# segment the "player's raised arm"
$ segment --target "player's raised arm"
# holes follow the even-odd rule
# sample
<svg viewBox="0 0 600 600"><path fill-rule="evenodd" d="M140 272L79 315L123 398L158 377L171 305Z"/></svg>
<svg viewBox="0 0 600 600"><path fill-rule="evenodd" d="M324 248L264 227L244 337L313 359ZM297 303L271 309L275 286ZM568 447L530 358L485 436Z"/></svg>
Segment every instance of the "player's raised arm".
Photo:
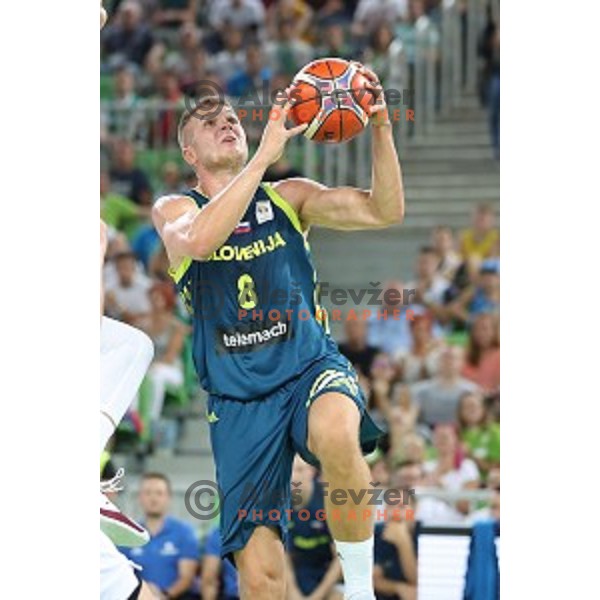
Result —
<svg viewBox="0 0 600 600"><path fill-rule="evenodd" d="M180 129L180 142L185 160L196 172L204 195L211 199L201 211L191 198L183 196L169 196L159 199L153 209L153 221L166 247L171 263L175 267L185 257L204 261L227 240L245 213L268 167L280 157L288 140L306 129L306 124L288 129L285 124L290 107L289 103L274 112L265 128L258 150L246 166L242 168L247 156L245 134L233 109L226 104L215 114L215 109L207 105L215 99L208 99L208 104L202 103L198 108L205 110L194 118L194 113L185 121Z"/></svg>
<svg viewBox="0 0 600 600"><path fill-rule="evenodd" d="M361 66L361 72L369 79L366 87L378 95L377 104L372 107L372 190L362 190L350 187L329 188L313 181L305 179L292 179L280 182L275 187L296 209L303 224L307 228L312 224L338 229L347 230L382 228L402 222L404 215L404 193L401 169L393 138L392 129L381 85L373 72Z"/></svg>

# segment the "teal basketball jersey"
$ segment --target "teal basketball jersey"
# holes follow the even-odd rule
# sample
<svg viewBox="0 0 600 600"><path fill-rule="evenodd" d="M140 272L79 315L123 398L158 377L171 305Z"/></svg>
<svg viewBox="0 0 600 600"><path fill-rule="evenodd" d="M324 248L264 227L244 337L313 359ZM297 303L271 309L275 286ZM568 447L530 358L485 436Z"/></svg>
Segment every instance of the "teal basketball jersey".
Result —
<svg viewBox="0 0 600 600"><path fill-rule="evenodd" d="M193 358L203 388L211 394L248 401L266 396L300 374L313 363L329 353L337 353L337 346L329 335L326 313L318 304L316 274L311 261L310 249L294 209L266 182L258 188L241 221L224 244L205 261L185 259L176 271L171 273L193 319ZM202 210L209 200L193 189L189 194Z"/></svg>

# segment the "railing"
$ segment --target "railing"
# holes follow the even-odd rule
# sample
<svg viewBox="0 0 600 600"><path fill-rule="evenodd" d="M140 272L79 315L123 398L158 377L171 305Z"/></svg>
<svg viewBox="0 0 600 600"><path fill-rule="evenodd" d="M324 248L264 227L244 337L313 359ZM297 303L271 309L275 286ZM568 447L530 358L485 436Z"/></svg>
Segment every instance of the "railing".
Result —
<svg viewBox="0 0 600 600"><path fill-rule="evenodd" d="M485 0L466 0L466 9L459 9L459 0L443 0L439 26L426 17L420 17L415 24L415 46L414 65L409 65L401 43L395 42L394 60L399 61L402 86L412 91L413 106L405 106L406 90L398 90L402 96L400 103L390 104L396 146L410 155L410 147L431 132L438 113L446 115L458 105L463 92L474 92L477 79L477 40L484 26ZM144 164L152 172L160 168L166 150L177 158L176 127L185 103L171 103L148 99L141 99L125 106L114 101L101 103L105 128L108 133L133 139L146 154L154 154L157 164ZM293 139L288 148L288 156L296 168L307 176L329 185L354 185L365 188L370 186L371 173L370 128L366 133L349 142L325 148L300 138ZM414 124L406 120L406 108L414 109ZM497 0L492 5L492 11L497 10Z"/></svg>

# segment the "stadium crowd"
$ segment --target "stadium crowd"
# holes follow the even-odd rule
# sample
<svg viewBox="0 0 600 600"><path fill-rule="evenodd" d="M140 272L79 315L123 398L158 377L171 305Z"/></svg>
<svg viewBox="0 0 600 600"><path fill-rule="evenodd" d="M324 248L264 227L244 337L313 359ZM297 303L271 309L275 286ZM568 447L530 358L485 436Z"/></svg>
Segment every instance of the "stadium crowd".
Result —
<svg viewBox="0 0 600 600"><path fill-rule="evenodd" d="M174 140L178 114L164 105L196 94L199 81L212 80L232 96L243 96L258 90L284 88L298 70L312 58L330 55L358 59L374 67L385 86L406 87L414 57L415 26L427 19L435 24L440 18L438 0L281 1L235 0L116 0L109 9L111 19L102 33L101 93L104 100L101 125L101 214L111 230L105 268L106 314L145 330L155 343L155 359L116 441L142 454L176 450L180 420L199 389L190 358L190 324L169 277L167 257L149 218L153 198L194 186L196 182L177 157ZM414 273L391 273L385 289L397 291L398 305L412 309L413 319L345 319L341 350L355 366L372 414L387 431L377 451L369 456L373 479L381 488L424 489L449 493L420 497L393 519L381 518L376 528L375 575L378 598L416 598L416 538L419 524L459 524L499 515L500 462L499 233L492 208L483 204L474 209L471 226L459 232L440 224L414 258ZM217 529L200 542L190 526L169 515L171 489L168 477L160 473L145 473L139 491L140 509L153 540L145 547L127 551L132 560L144 567L143 575L163 598L237 598L236 574L230 562L220 560ZM341 598L338 583L340 572L325 523L313 516L324 504L317 471L297 458L292 480L302 482L302 499L293 514L289 545L290 600ZM482 99L489 105L494 147L499 148L496 107L499 91L499 36L490 25L482 35L483 74ZM302 174L302 167L283 159L270 170L273 178ZM491 500L482 503L453 498L452 494L476 489L488 490ZM410 71L400 72L396 58L402 46ZM156 100L157 110L140 109L142 100ZM261 129L249 126L250 141L257 139ZM299 517L300 508L309 508L309 521Z"/></svg>

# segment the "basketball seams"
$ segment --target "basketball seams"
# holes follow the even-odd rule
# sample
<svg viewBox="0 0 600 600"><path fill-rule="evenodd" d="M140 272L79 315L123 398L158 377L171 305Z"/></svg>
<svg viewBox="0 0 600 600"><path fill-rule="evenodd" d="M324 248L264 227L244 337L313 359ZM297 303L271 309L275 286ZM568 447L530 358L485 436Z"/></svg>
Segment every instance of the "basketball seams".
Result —
<svg viewBox="0 0 600 600"><path fill-rule="evenodd" d="M355 65L344 60L331 58L323 58L309 64L293 79L299 92L299 100L292 105L294 121L308 123L304 136L317 142L338 143L352 139L369 124L369 111L357 97L357 87L361 86L360 72ZM330 119L339 119L339 124L333 123ZM325 130L328 136L323 136ZM297 114L302 111L303 115Z"/></svg>
<svg viewBox="0 0 600 600"><path fill-rule="evenodd" d="M334 88L332 94L334 95L337 107L337 110L340 110L340 104L338 96L334 94L337 90L337 78L334 74L329 60L326 60L325 63L332 79ZM343 116L340 115L339 124L339 141L343 140ZM347 69L344 70L340 76L344 74L348 69L351 65L348 65Z"/></svg>

